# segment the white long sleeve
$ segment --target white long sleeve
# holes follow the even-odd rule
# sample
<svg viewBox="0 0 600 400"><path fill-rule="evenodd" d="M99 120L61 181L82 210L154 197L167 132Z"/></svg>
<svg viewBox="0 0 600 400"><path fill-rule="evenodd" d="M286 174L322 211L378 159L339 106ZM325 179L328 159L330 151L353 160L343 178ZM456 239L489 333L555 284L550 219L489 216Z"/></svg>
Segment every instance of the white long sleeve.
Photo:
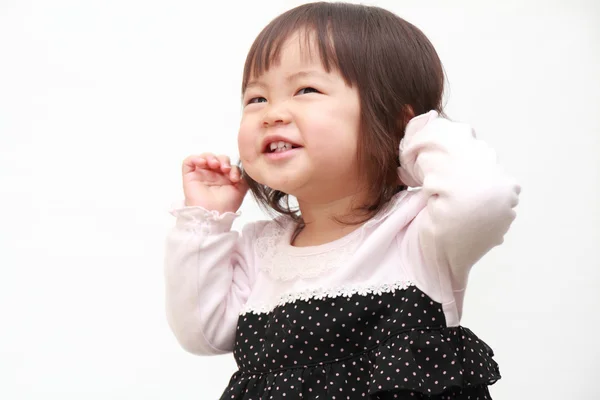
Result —
<svg viewBox="0 0 600 400"><path fill-rule="evenodd" d="M421 260L416 261L422 264L432 264L439 269L448 270L454 291L464 290L470 269L481 257L494 247L502 243L505 235L516 216L514 209L518 203L520 186L501 169L493 149L477 138L472 128L466 124L452 122L438 116L437 112L432 111L412 119L407 127L405 136L400 145L400 162L399 175L402 181L411 187L421 187L428 203L411 225L409 234L415 236L413 243L419 243Z"/></svg>
<svg viewBox="0 0 600 400"><path fill-rule="evenodd" d="M252 257L251 244L255 224L247 224L241 234L230 229L237 214L231 213L220 214L198 207L183 207L171 211L176 217L176 223L167 236L165 252L166 306L167 320L175 336L184 349L195 354L207 355L231 352L233 348L235 331L239 313L250 293L255 276L252 266L253 262L247 258Z"/></svg>

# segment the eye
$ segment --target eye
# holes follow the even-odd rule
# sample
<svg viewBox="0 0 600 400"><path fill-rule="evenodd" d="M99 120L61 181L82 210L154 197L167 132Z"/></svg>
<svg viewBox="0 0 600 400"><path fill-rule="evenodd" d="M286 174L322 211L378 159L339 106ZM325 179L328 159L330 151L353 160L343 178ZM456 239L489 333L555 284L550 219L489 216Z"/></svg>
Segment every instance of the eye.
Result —
<svg viewBox="0 0 600 400"><path fill-rule="evenodd" d="M248 104L252 104L266 102L267 100L263 97L253 97L255 98L251 98L247 103Z"/></svg>
<svg viewBox="0 0 600 400"><path fill-rule="evenodd" d="M311 87L306 87L301 89L296 93L299 94L316 93L320 93L318 90Z"/></svg>

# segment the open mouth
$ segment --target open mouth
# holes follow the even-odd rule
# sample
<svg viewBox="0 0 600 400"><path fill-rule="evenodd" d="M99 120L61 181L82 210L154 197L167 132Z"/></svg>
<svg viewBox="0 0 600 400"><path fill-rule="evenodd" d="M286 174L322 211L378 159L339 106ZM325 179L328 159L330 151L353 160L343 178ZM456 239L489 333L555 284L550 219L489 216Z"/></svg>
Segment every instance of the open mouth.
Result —
<svg viewBox="0 0 600 400"><path fill-rule="evenodd" d="M266 153L275 153L284 152L293 149L299 148L302 146L298 146L288 142L280 141L276 141L278 142L273 142L267 145L267 146L265 150Z"/></svg>

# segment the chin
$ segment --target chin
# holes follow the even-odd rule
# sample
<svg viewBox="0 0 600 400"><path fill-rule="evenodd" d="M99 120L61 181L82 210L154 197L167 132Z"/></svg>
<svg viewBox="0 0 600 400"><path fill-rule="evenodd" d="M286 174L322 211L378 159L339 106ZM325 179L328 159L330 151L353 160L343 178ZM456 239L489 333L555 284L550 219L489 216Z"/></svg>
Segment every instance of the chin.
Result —
<svg viewBox="0 0 600 400"><path fill-rule="evenodd" d="M284 171L280 170L276 171L262 171L258 169L249 168L246 172L255 181L272 189L288 193L301 186L302 177L296 176L288 171Z"/></svg>
<svg viewBox="0 0 600 400"><path fill-rule="evenodd" d="M265 183L265 185L272 189L292 195L296 192L297 185L291 184L290 182L284 181L286 182L276 181L272 181Z"/></svg>

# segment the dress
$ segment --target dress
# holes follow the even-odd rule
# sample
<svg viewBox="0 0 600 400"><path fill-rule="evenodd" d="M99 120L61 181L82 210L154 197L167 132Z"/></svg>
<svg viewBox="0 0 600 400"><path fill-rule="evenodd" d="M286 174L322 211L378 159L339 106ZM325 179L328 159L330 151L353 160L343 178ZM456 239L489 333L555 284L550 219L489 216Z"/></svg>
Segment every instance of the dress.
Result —
<svg viewBox="0 0 600 400"><path fill-rule="evenodd" d="M491 349L465 327L446 327L442 307L409 282L391 286L381 293L366 294L348 293L332 298L301 300L285 305L266 315L246 314L239 321L234 354L240 370L234 375L221 399L413 399L417 398L490 399L487 387L501 377Z"/></svg>
<svg viewBox="0 0 600 400"><path fill-rule="evenodd" d="M466 125L451 124L430 113L410 122L401 148L402 180L420 189L399 192L382 212L345 237L320 246L294 247L290 243L296 225L286 217L246 224L240 233L230 229L238 213L221 214L198 207L175 206L176 225L168 235L165 262L167 317L176 338L187 351L201 355L233 353L238 366L221 398L230 400L337 399L458 399L462 400L491 399L487 388L501 377L492 349L467 328L460 325L464 296L471 267L492 248L500 244L514 218L520 187L497 166L495 155L477 139Z"/></svg>

